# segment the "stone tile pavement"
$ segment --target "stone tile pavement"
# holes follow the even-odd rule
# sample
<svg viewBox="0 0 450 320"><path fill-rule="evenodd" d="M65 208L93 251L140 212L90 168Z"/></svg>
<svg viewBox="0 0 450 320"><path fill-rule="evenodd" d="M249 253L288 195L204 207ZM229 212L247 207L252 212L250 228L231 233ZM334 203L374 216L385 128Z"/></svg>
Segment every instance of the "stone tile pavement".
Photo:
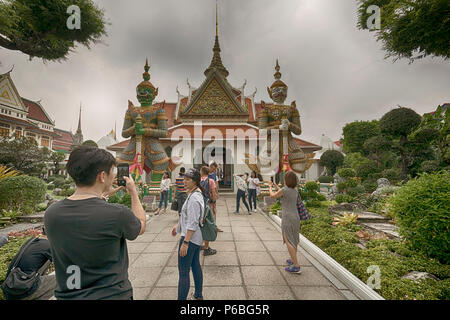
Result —
<svg viewBox="0 0 450 320"><path fill-rule="evenodd" d="M281 233L262 214L256 213L249 215L245 214L242 209L240 215L233 214L235 207L235 196L220 196L217 205L217 224L224 232L218 234L218 239L209 246L217 250L217 255L204 257L201 253L201 262L204 279L204 288L203 292L205 300L257 300L261 299L274 300L306 300L310 299L335 300L358 299L351 292L330 275L324 267L316 267L307 259L308 254L299 250L299 258L302 269L301 275L288 274L284 269L286 266L285 261L289 256L286 248L282 241ZM129 277L133 287L135 300L176 300L178 280L177 256L179 236L172 237L170 232L178 220L178 213L169 210L166 214L151 217L145 233L133 241L128 241L128 248L130 264ZM191 292L194 286L191 272Z"/></svg>

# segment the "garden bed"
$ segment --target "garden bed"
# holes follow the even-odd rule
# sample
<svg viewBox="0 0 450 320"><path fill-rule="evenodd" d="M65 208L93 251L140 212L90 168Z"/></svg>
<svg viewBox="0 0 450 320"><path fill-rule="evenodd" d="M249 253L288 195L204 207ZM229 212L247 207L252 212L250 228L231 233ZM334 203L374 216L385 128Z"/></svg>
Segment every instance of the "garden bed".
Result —
<svg viewBox="0 0 450 320"><path fill-rule="evenodd" d="M317 208L309 208L313 218L302 223L301 231L303 235L366 284L372 273L367 273L367 267L374 265L379 266L381 273L381 282L380 289L373 289L384 298L390 300L432 300L436 299L445 300L450 298L450 266L443 264L436 260L428 258L421 253L409 249L405 243L391 239L373 239L366 241L364 249L357 245L360 243L357 233L362 227L354 225L342 226L333 226L333 216L327 211L330 203L322 202L328 205ZM426 279L415 282L401 277L413 271L426 272L438 278L440 280Z"/></svg>

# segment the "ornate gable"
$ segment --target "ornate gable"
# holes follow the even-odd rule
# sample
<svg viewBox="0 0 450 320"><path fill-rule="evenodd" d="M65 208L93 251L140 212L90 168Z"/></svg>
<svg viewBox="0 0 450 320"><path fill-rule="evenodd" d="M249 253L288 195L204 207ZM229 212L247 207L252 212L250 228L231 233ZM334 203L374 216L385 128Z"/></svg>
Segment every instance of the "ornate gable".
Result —
<svg viewBox="0 0 450 320"><path fill-rule="evenodd" d="M7 72L6 74L0 75L0 104L9 107L23 111L27 111L13 82L11 78Z"/></svg>
<svg viewBox="0 0 450 320"><path fill-rule="evenodd" d="M232 92L225 81L216 72L212 72L207 78L199 89L195 93L191 101L184 109L181 114L181 118L188 119L200 118L205 119L216 119L221 118L225 120L232 118L248 118L248 111L243 108L236 98L234 92Z"/></svg>

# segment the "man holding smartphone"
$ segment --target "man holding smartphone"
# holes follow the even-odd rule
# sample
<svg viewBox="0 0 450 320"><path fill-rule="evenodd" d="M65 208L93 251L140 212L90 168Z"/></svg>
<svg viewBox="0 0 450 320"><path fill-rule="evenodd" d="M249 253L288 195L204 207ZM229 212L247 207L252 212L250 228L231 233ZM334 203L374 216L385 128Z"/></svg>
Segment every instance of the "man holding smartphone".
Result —
<svg viewBox="0 0 450 320"><path fill-rule="evenodd" d="M145 232L146 222L145 212L140 202L134 182L129 176L123 176L127 187L119 187L114 190L112 186L116 176L116 162L113 156L107 151L92 147L80 147L71 152L67 165L68 172L75 182L77 188L74 194L70 197L53 204L46 210L44 220L45 227L49 240L55 268L57 286L55 292L55 298L63 300L72 300L76 299L97 300L103 299L128 300L134 298L131 283L128 278L128 268L129 264L126 240L133 240ZM103 199L121 189L125 189L131 196L132 208L117 204L108 203Z"/></svg>

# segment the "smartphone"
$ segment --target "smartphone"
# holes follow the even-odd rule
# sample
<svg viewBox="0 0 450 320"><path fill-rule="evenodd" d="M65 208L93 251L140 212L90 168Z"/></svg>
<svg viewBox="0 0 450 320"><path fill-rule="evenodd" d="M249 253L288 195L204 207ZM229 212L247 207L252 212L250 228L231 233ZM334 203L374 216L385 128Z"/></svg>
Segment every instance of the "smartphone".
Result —
<svg viewBox="0 0 450 320"><path fill-rule="evenodd" d="M122 177L127 176L128 178L129 174L129 164L127 163L119 163L117 167L117 178L118 186L126 186L126 182L124 178Z"/></svg>

